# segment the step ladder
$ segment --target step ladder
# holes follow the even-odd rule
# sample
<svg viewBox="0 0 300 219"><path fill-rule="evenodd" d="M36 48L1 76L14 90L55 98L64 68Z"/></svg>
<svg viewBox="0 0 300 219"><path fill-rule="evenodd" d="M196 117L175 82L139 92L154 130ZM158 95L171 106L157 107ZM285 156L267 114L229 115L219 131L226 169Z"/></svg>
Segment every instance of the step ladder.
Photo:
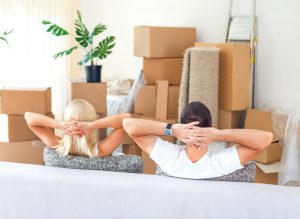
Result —
<svg viewBox="0 0 300 219"><path fill-rule="evenodd" d="M250 79L251 81L249 86L250 92L250 104L251 108L254 108L255 88L255 80L256 76L255 71L255 66L256 62L255 58L256 44L257 40L256 33L256 25L257 27L256 18L256 0L252 0L252 9L250 15L237 15L233 16L232 13L233 5L237 0L230 0L229 14L228 18L228 22L226 34L226 42L230 43L243 42L250 44L250 64L251 62L250 69Z"/></svg>

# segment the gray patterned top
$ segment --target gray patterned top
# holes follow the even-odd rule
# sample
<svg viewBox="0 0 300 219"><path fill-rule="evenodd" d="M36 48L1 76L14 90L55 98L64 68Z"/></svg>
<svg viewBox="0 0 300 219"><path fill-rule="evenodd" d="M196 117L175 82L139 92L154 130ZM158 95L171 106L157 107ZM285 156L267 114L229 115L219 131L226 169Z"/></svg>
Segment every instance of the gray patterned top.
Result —
<svg viewBox="0 0 300 219"><path fill-rule="evenodd" d="M102 170L103 171L125 172L134 173L143 173L143 161L141 157L134 155L122 155L105 157L87 158L89 157L74 156L70 155L64 156L59 155L55 150L46 147L44 150L44 159L45 165L49 166L66 168L77 169Z"/></svg>

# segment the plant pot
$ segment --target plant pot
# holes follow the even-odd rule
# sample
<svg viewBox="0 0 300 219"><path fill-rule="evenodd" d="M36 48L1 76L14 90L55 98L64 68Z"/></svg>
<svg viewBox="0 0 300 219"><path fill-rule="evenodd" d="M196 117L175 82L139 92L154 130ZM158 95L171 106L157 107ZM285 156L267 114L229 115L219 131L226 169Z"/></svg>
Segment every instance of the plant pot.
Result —
<svg viewBox="0 0 300 219"><path fill-rule="evenodd" d="M84 67L86 75L87 82L90 83L97 83L101 82L101 73L102 65L97 65L93 66L86 66Z"/></svg>

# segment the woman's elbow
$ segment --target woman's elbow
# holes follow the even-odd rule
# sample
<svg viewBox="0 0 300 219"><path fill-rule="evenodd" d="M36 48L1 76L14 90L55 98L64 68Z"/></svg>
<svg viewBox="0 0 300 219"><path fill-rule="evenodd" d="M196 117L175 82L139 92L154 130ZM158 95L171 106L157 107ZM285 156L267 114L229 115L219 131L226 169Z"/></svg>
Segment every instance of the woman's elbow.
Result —
<svg viewBox="0 0 300 219"><path fill-rule="evenodd" d="M31 120L32 116L31 117L32 113L30 112L25 112L24 114L24 118L29 126L30 124L31 126L32 118Z"/></svg>
<svg viewBox="0 0 300 219"><path fill-rule="evenodd" d="M261 150L264 150L266 148L272 143L273 139L273 133L271 132L265 132L264 135L263 142L261 148Z"/></svg>
<svg viewBox="0 0 300 219"><path fill-rule="evenodd" d="M123 127L126 132L130 135L134 134L133 133L132 123L132 119L130 118L124 118L123 121Z"/></svg>

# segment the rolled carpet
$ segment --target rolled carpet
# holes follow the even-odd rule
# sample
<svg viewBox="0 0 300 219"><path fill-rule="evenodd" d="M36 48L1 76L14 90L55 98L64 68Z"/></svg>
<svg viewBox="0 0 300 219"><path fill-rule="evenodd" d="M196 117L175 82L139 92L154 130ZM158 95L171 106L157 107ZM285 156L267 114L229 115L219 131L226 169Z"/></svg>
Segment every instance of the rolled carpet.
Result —
<svg viewBox="0 0 300 219"><path fill-rule="evenodd" d="M217 127L218 121L218 92L219 82L218 84L219 76L219 48L211 47L213 48L203 47L194 47L186 50L184 57L183 70L181 81L180 89L179 104L179 116L185 106L189 103L195 101L199 101L206 105L209 109L212 115L213 127Z"/></svg>

